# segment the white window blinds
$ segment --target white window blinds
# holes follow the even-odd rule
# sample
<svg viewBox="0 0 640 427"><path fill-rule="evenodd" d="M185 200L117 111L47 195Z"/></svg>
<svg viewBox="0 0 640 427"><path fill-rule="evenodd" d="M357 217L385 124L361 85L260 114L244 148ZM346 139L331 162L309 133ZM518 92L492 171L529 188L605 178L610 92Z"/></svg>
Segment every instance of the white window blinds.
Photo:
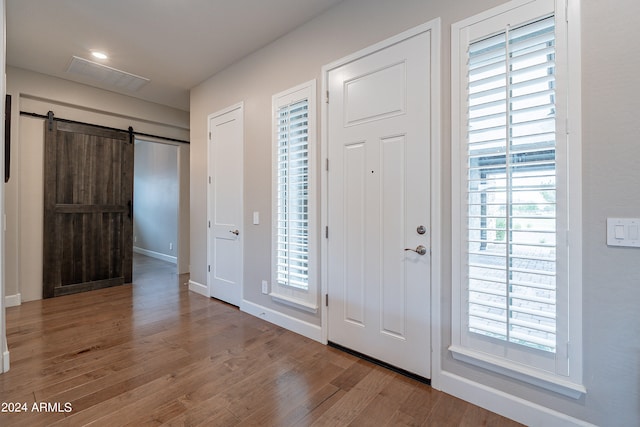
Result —
<svg viewBox="0 0 640 427"><path fill-rule="evenodd" d="M484 368L577 399L586 392L582 382L582 304L581 281L582 273L580 37L578 5L560 0L529 0L508 2L452 25L452 250L452 330L450 350L454 360Z"/></svg>
<svg viewBox="0 0 640 427"><path fill-rule="evenodd" d="M309 153L308 138L309 134L308 99L279 107L276 113L277 145L277 169L276 186L277 190L276 261L276 279L278 284L303 289L308 289L309 251Z"/></svg>
<svg viewBox="0 0 640 427"><path fill-rule="evenodd" d="M468 109L467 154L468 158L467 189L467 226L468 328L470 332L553 353L556 349L556 170L555 43L554 20L554 16L514 28L470 44L468 51Z"/></svg>

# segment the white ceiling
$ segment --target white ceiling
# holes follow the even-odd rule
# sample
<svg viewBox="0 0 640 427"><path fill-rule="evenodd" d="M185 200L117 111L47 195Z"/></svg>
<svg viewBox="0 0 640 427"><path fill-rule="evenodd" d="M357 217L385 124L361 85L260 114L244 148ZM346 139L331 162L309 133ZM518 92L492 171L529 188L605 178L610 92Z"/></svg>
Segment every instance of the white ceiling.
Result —
<svg viewBox="0 0 640 427"><path fill-rule="evenodd" d="M7 65L14 66L127 94L135 97L185 110L189 110L189 89L247 55L266 45L323 12L341 0L6 0L7 26ZM126 92L95 82L88 78L66 72L73 55L147 78L152 81L135 92ZM105 51L110 56L108 60L101 61L89 56L92 49Z"/></svg>

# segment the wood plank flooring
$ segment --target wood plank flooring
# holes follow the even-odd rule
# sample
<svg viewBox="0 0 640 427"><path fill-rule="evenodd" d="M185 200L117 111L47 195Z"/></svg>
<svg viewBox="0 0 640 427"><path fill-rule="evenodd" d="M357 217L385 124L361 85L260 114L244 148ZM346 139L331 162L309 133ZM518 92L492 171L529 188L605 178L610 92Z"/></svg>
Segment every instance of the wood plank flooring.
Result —
<svg viewBox="0 0 640 427"><path fill-rule="evenodd" d="M26 403L27 413L0 413L0 426L154 426L344 426L515 426L519 424L432 389L428 386L248 315L227 304L190 293L187 287L188 276L177 276L173 265L137 255L133 284L28 303L7 309L7 331L12 370L0 376L0 403ZM50 404L47 411L33 411L34 404Z"/></svg>

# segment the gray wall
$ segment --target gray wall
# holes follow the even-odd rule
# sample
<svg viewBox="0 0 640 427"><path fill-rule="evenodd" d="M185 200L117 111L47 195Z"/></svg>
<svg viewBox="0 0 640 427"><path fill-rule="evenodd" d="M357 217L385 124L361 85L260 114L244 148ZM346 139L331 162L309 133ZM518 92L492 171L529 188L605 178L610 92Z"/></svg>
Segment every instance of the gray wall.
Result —
<svg viewBox="0 0 640 427"><path fill-rule="evenodd" d="M451 249L450 40L450 24L502 3L498 0L441 1L437 0L347 0L322 15L194 88L191 94L191 226L192 280L206 285L206 115L241 101L245 102L245 249L245 273L244 296L246 300L319 325L321 318L275 304L260 292L260 280L270 278L271 140L271 95L313 78L321 80L321 67L346 55L436 17L442 17L442 216L443 222L442 285L442 369L591 423L608 426L638 425L640 417L640 310L640 250L606 247L605 222L607 216L640 217L640 169L637 165L640 155L640 121L637 117L640 106L639 52L640 28L636 21L640 13L638 0L582 1L583 61L583 156L584 219L583 280L584 378L588 395L576 401L454 361L446 351L450 341ZM261 211L261 225L251 226L251 211Z"/></svg>
<svg viewBox="0 0 640 427"><path fill-rule="evenodd" d="M179 192L178 159L178 146L140 140L136 140L135 149L134 184L134 249L152 252L151 257L155 254L168 261L176 262L178 251L178 214Z"/></svg>
<svg viewBox="0 0 640 427"><path fill-rule="evenodd" d="M584 320L585 360L585 382L590 392L585 403L585 415L603 425L640 425L640 249L607 248L605 240L606 217L640 217L640 92L638 69L640 65L640 24L640 3L636 0L620 0L604 2L596 0L583 0L583 182L584 196L583 213Z"/></svg>
<svg viewBox="0 0 640 427"><path fill-rule="evenodd" d="M348 0L199 85L191 91L191 280L206 285L206 237L207 115L244 100L245 111L244 198L244 236L245 251L244 298L249 301L320 326L320 317L286 307L271 301L271 297L261 294L260 281L271 279L271 98L274 94L315 78L320 90L322 66L413 27L438 17L443 17L443 47L450 44L449 27L451 23L501 3L497 0L458 2L407 0L395 2L380 0ZM449 49L443 49L443 89L448 92ZM445 175L449 170L448 136L450 130L443 123ZM260 225L254 226L251 221L253 211L260 211ZM444 116L448 119L449 100L446 95L443 99ZM449 195L450 178L446 175L442 183L448 185L444 195ZM449 223L448 214L444 214L445 226ZM322 97L318 96L318 113ZM444 199L445 206L450 205L450 200ZM445 245L445 251L450 251L450 246Z"/></svg>

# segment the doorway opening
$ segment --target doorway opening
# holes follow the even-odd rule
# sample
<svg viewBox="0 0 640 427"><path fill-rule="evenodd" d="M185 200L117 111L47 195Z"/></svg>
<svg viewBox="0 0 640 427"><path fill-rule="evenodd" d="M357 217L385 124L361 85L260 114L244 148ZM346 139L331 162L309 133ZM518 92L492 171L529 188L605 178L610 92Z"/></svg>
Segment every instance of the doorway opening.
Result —
<svg viewBox="0 0 640 427"><path fill-rule="evenodd" d="M158 265L158 262L149 262L153 260L159 261L160 265L176 274L188 272L188 244L184 234L188 235L188 215L180 211L180 206L187 205L183 199L188 193L188 146L184 144L176 144L136 138L135 143L134 178L134 192L133 251L135 255L133 259L135 277L138 270L143 270L150 265ZM186 154L186 165L184 160Z"/></svg>

